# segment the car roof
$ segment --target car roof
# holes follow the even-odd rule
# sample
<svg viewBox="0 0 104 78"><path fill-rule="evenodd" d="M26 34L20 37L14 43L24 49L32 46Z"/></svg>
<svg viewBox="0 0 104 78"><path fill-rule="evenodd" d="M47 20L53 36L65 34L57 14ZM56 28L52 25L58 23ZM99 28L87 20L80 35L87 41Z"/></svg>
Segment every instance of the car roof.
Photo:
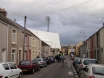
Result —
<svg viewBox="0 0 104 78"><path fill-rule="evenodd" d="M82 60L96 60L98 59L94 59L86 58L82 58Z"/></svg>
<svg viewBox="0 0 104 78"><path fill-rule="evenodd" d="M0 62L0 64L11 63L16 64L13 62Z"/></svg>
<svg viewBox="0 0 104 78"><path fill-rule="evenodd" d="M100 64L89 64L90 66L95 67L104 67L104 65Z"/></svg>

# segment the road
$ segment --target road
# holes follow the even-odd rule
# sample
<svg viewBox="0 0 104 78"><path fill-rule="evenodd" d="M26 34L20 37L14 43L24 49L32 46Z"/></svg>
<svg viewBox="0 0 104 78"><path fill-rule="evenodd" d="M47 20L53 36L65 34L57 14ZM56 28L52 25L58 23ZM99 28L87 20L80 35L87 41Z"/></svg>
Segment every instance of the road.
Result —
<svg viewBox="0 0 104 78"><path fill-rule="evenodd" d="M48 65L48 66L43 68L39 71L35 72L35 74L23 74L23 78L78 78L77 74L74 69L72 65L72 60L70 60L69 56L65 56L66 59L64 67L63 68L61 63L54 63L50 65Z"/></svg>

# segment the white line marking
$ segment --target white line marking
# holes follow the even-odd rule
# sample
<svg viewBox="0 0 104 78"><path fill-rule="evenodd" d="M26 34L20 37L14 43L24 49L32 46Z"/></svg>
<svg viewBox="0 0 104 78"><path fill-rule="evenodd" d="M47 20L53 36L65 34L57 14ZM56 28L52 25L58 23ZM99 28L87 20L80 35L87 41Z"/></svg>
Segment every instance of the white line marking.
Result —
<svg viewBox="0 0 104 78"><path fill-rule="evenodd" d="M75 76L78 77L78 75Z"/></svg>
<svg viewBox="0 0 104 78"><path fill-rule="evenodd" d="M68 72L69 75L73 75L73 72Z"/></svg>

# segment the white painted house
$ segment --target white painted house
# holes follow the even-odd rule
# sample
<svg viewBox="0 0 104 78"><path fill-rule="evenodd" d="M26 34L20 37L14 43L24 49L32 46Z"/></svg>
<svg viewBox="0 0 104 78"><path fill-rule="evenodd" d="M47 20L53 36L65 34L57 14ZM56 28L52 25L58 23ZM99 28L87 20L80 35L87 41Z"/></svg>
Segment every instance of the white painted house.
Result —
<svg viewBox="0 0 104 78"><path fill-rule="evenodd" d="M56 48L61 49L60 42L59 34L57 33L49 32L36 30L28 29L33 33L43 41L49 45L52 47L50 48Z"/></svg>

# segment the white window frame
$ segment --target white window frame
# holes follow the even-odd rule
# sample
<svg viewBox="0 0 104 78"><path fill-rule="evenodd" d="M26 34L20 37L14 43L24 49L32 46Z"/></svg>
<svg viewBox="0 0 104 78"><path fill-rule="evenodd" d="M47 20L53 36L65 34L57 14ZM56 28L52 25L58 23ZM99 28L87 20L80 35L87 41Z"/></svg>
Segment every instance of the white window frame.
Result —
<svg viewBox="0 0 104 78"><path fill-rule="evenodd" d="M11 62L17 63L16 62L16 51L18 51L14 48L12 49L11 50ZM14 54L14 61L12 55L12 54ZM14 49L14 53L12 53L13 51Z"/></svg>
<svg viewBox="0 0 104 78"><path fill-rule="evenodd" d="M16 30L14 29L12 29L12 44L16 44Z"/></svg>

